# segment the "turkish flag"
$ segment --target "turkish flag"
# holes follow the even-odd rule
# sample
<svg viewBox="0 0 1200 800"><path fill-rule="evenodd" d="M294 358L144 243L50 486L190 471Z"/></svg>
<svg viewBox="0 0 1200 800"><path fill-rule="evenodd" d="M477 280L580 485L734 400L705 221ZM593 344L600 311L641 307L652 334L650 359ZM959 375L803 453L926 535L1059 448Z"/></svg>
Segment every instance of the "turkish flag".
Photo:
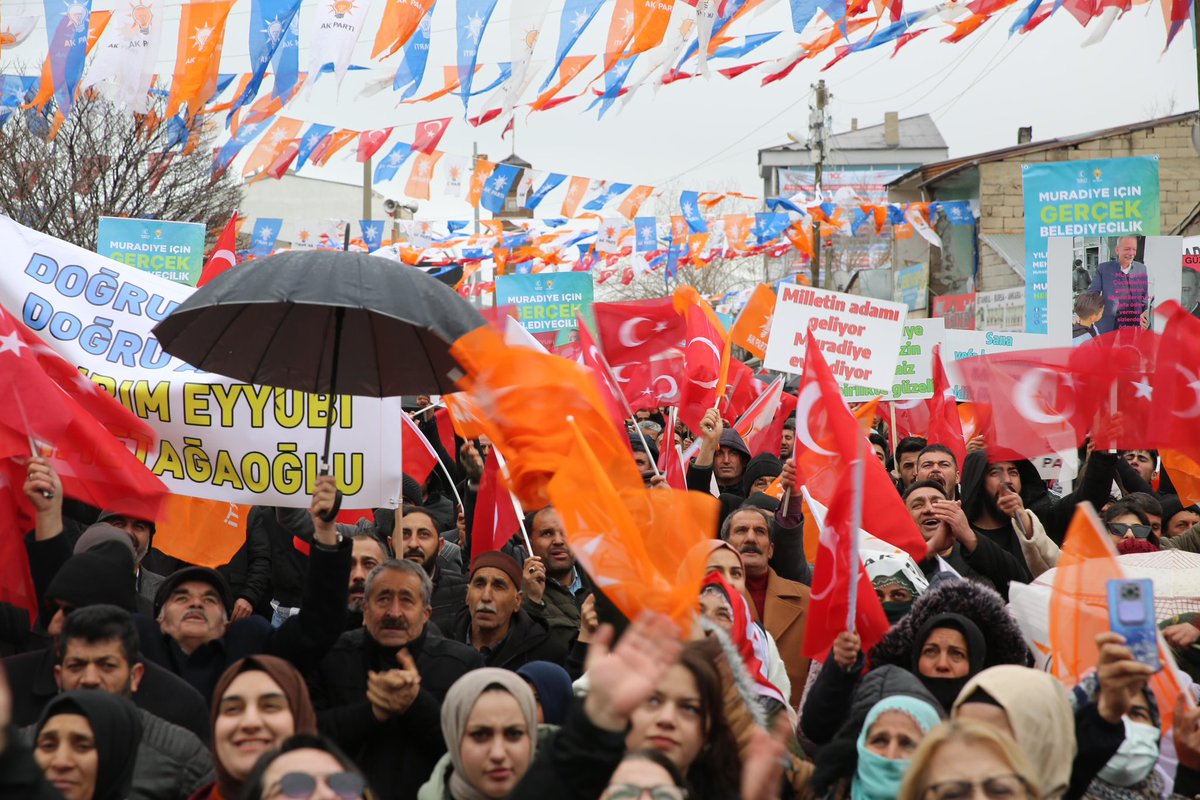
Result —
<svg viewBox="0 0 1200 800"><path fill-rule="evenodd" d="M771 441L770 434L781 404L782 398L783 376L774 381L751 405L734 424L734 428L746 444L753 456L766 452L778 455L780 440Z"/></svg>
<svg viewBox="0 0 1200 800"><path fill-rule="evenodd" d="M929 399L907 399L881 402L881 406L886 403L888 407L888 418L895 430L896 441L908 437L919 437L924 438L928 431L930 418Z"/></svg>
<svg viewBox="0 0 1200 800"><path fill-rule="evenodd" d="M691 430L698 430L705 413L716 405L719 398L723 398L728 376L730 356L730 344L723 327L708 304L692 286L681 286L675 290L673 297L675 308L685 321L686 344L684 348L685 379L680 387L679 417Z"/></svg>
<svg viewBox="0 0 1200 800"><path fill-rule="evenodd" d="M626 435L624 403L618 383L582 318L578 318L578 332L581 349L580 358L581 362L591 373L606 407L619 433Z"/></svg>
<svg viewBox="0 0 1200 800"><path fill-rule="evenodd" d="M677 418L677 410L673 405L669 411L667 423L660 446L660 453L658 463L659 470L666 480L668 486L673 489L686 490L686 471L687 467L682 452L676 443L674 434Z"/></svg>
<svg viewBox="0 0 1200 800"><path fill-rule="evenodd" d="M417 123L411 147L412 151L428 154L433 153L448 128L451 118L447 117L425 121Z"/></svg>
<svg viewBox="0 0 1200 800"><path fill-rule="evenodd" d="M729 365L729 376L724 397L721 402L720 411L723 419L735 419L743 415L749 409L766 389L767 385L755 377L752 369L739 360L731 359Z"/></svg>
<svg viewBox="0 0 1200 800"><path fill-rule="evenodd" d="M1167 322L1162 334L1153 377L1153 394L1156 417L1154 431L1160 438L1159 447L1180 451L1200 462L1200 356L1200 322L1177 302L1171 301L1158 306L1158 313L1165 315Z"/></svg>
<svg viewBox="0 0 1200 800"><path fill-rule="evenodd" d="M593 309L599 338L608 363L614 366L643 362L671 347L682 346L686 331L684 319L675 312L672 298L659 298L652 300L594 304Z"/></svg>
<svg viewBox="0 0 1200 800"><path fill-rule="evenodd" d="M677 406L681 399L680 387L684 379L684 361L682 353L674 348L646 362L612 367L614 377L633 411L655 409L666 406Z"/></svg>
<svg viewBox="0 0 1200 800"><path fill-rule="evenodd" d="M236 265L236 241L238 216L236 210L218 239L210 256L203 267L201 275L197 283L197 287L203 286L215 277Z"/></svg>
<svg viewBox="0 0 1200 800"><path fill-rule="evenodd" d="M453 461L457 462L457 443L452 419L448 408L443 407L435 411L434 415L438 429L438 435L444 451Z"/></svg>
<svg viewBox="0 0 1200 800"><path fill-rule="evenodd" d="M361 131L359 138L356 159L357 163L364 163L373 157L386 142L392 133L393 127L382 129Z"/></svg>
<svg viewBox="0 0 1200 800"><path fill-rule="evenodd" d="M1161 336L1154 331L1124 328L1098 336L1074 349L1069 360L1078 403L1092 421L1092 445L1098 449L1150 449L1163 444L1175 444L1164 438L1164 423L1170 422L1165 413L1165 405L1155 395L1154 379ZM1189 363L1195 363L1194 353Z"/></svg>
<svg viewBox="0 0 1200 800"><path fill-rule="evenodd" d="M853 546L853 507L855 503L865 504L865 497L857 495L848 487L836 495L821 527L801 653L806 658L825 659L838 634L849 629L849 609L851 592L856 592L854 622L865 652L881 639L890 626L874 588ZM858 458L867 458L878 463L876 458L866 456L866 447L861 447Z"/></svg>
<svg viewBox="0 0 1200 800"><path fill-rule="evenodd" d="M471 537L471 554L473 559L485 552L500 549L520 527L514 502L500 475L496 454L494 449L487 454L475 504Z"/></svg>
<svg viewBox="0 0 1200 800"><path fill-rule="evenodd" d="M402 462L403 472L423 484L427 481L429 476L436 467L439 460L435 451L427 439L410 417L403 412L401 416L402 430Z"/></svg>
<svg viewBox="0 0 1200 800"><path fill-rule="evenodd" d="M957 402L940 357L940 345L935 345L933 353L933 396L929 402L930 419L928 428L927 439L929 444L940 444L949 448L954 455L960 468L965 461L966 451L961 422L957 408Z"/></svg>
<svg viewBox="0 0 1200 800"><path fill-rule="evenodd" d="M975 435L983 435L991 459L1033 458L1076 448L1087 434L1096 405L1093 391L1087 388L1089 371L1074 370L1071 362L1078 358L1074 348L1054 348L1041 350L1000 353L960 360L956 364L970 397Z"/></svg>
<svg viewBox="0 0 1200 800"><path fill-rule="evenodd" d="M860 453L866 451L865 433L843 399L837 382L818 348L808 348L806 354L796 411L796 436L793 456L796 464L798 481L803 487L808 498L827 509L831 507L839 495L848 492L852 484L849 466ZM863 506L861 528L871 534L907 552L918 562L926 557L925 542L882 464L876 458L864 458L864 495L872 500Z"/></svg>

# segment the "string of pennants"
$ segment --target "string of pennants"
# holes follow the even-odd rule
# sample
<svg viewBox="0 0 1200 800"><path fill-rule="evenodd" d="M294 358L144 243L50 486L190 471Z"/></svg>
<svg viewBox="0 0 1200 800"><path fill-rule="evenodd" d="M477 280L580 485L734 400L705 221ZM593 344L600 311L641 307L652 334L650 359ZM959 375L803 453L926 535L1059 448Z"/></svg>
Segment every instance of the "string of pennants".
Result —
<svg viewBox="0 0 1200 800"><path fill-rule="evenodd" d="M478 62L479 47L499 0L456 1L452 66L443 68L442 86L420 97L434 40L431 22L435 0L374 0L384 5L370 52L374 62L364 95L392 90L401 102L425 102L453 93L462 99L465 117L475 126L499 120L510 126L518 106L534 113L577 101L604 114L619 102L626 105L638 90L711 75L709 61L731 60L735 64L715 71L727 80L755 74L763 85L786 78L801 62L832 52L826 68L852 54L891 44L894 53L912 39L938 29L946 33L942 41L954 43L970 37L993 17L1024 1L1009 34L1028 34L1061 8L1088 29L1085 44L1101 40L1116 19L1147 0L948 0L920 10L905 10L902 0L790 0L795 46L781 57L753 61L759 48L784 32L736 33L742 23L775 5L779 0L566 0L558 22L558 37L549 66L533 59L548 16L549 0L513 0L509 19L510 61L485 66ZM251 0L249 34L250 72L223 77L219 70L228 17L237 0L199 0L182 5L175 68L165 89L154 69L163 46L163 0L133 0L114 12L91 9L92 0L44 0L48 51L32 104L42 108L53 98L58 113L69 116L78 90L92 88L136 114L149 113L153 95L166 96L164 119L223 113L228 126L244 106L275 114L326 71L340 84L351 66L351 55L365 31L372 0L320 0L305 38L311 56L307 72L299 69L300 0ZM0 53L28 40L37 23L36 15L7 15L0 22ZM1191 16L1189 0L1158 0L1166 29L1165 51ZM603 53L580 55L573 48L607 5L611 10ZM29 76L6 76L0 86L0 102L31 91ZM236 80L234 98L227 103L210 106L219 88ZM470 98L485 96L480 113L469 115ZM494 73L485 87L476 82L485 70Z"/></svg>
<svg viewBox="0 0 1200 800"><path fill-rule="evenodd" d="M623 285L658 270L669 281L682 266L704 269L714 260L764 256L777 258L795 252L807 260L813 253L810 232L815 222L826 239L838 234L856 236L862 229L903 238L917 234L939 247L941 242L930 223L942 216L952 224L974 223L972 204L962 201L844 206L827 203L804 208L788 200L771 200L767 212L698 216L683 213L666 219L638 215L629 220L593 215L593 219L480 220L481 233L465 233L469 220L451 220L441 224L422 220L395 221L397 236L385 240L388 224L385 220L360 220L353 247L386 255L408 265L440 270L461 266L463 270L456 287L467 296L492 291L494 275L590 270L600 284L618 275ZM293 246L342 247L347 221L296 224ZM281 234L283 219L257 219L250 237L249 258L269 255ZM482 281L469 279L486 266ZM516 230L505 230L505 222L518 226ZM681 211L693 198L683 197Z"/></svg>

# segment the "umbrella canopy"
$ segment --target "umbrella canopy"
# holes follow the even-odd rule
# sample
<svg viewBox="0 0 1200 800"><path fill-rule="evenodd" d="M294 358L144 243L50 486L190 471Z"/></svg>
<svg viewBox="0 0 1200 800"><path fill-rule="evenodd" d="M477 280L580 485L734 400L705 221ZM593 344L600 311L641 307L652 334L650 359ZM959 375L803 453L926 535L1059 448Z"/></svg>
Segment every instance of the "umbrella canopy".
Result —
<svg viewBox="0 0 1200 800"><path fill-rule="evenodd" d="M484 318L451 288L421 271L369 255L323 250L285 252L221 274L192 295L153 330L164 350L197 368L247 382L314 393L331 393L381 397L408 394L453 392L459 366L449 354L449 346L462 335L485 324Z"/></svg>
<svg viewBox="0 0 1200 800"><path fill-rule="evenodd" d="M1156 618L1160 621L1180 613L1200 611L1200 585L1195 578L1200 572L1200 555L1178 550L1166 549L1154 552L1120 555L1116 558L1126 579L1150 578L1154 585ZM1052 587L1059 568L1053 568L1041 574L1034 580L1033 584ZM1085 602L1107 608L1107 596L1085 596ZM1064 569L1079 569L1079 567L1067 567Z"/></svg>

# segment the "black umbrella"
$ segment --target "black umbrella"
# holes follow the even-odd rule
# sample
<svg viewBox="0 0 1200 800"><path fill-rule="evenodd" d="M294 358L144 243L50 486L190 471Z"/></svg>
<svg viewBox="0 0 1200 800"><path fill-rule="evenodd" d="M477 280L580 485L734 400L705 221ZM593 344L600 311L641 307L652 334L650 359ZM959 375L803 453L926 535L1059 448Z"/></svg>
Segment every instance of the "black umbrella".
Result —
<svg viewBox="0 0 1200 800"><path fill-rule="evenodd" d="M285 252L221 274L193 294L153 329L163 350L197 368L251 383L315 393L385 396L452 392L459 366L449 353L449 346L462 335L485 324L484 318L451 288L422 271L373 256L325 250ZM328 467L332 413L325 437L323 464Z"/></svg>

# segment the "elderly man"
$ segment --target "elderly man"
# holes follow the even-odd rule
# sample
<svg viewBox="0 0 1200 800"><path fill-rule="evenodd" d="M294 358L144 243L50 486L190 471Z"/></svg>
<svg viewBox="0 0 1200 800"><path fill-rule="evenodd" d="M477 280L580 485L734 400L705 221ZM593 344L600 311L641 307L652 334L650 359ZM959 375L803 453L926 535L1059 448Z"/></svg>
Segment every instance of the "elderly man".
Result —
<svg viewBox="0 0 1200 800"><path fill-rule="evenodd" d="M471 646L483 656L486 665L514 670L531 661L544 660L562 664L567 654L567 648L553 637L544 619L522 609L523 594L520 587L525 580L537 580L536 573L544 573L545 567L532 558L527 560L524 579L520 567L512 557L499 551L489 551L475 557L471 567L467 595L467 608L460 612L454 630L454 638Z"/></svg>
<svg viewBox="0 0 1200 800"><path fill-rule="evenodd" d="M772 517L768 511L752 506L744 506L728 516L721 527L720 536L741 553L745 569L746 591L756 618L777 642L792 688L791 705L797 705L803 692L810 661L801 654L810 589L803 584L782 578L770 566L769 562L774 552Z"/></svg>
<svg viewBox="0 0 1200 800"><path fill-rule="evenodd" d="M1104 313L1096 327L1101 334L1121 328L1149 328L1149 279L1145 264L1135 261L1138 245L1138 237L1126 236L1118 238L1114 251L1116 259L1099 264L1088 291L1102 295L1104 299Z"/></svg>
<svg viewBox="0 0 1200 800"><path fill-rule="evenodd" d="M205 567L186 567L166 577L155 599L154 612L159 631L142 631L143 655L181 676L209 700L219 677L229 665L248 655L266 653L286 658L303 671L312 667L336 641L344 629L348 601L352 546L350 540L340 540L333 522L325 522L320 515L332 509L337 489L332 476L318 477L310 508L315 530L301 611L274 630L264 618L253 615L231 623L232 597L226 580L215 570Z"/></svg>
<svg viewBox="0 0 1200 800"><path fill-rule="evenodd" d="M416 560L390 560L380 563L366 579L362 628L344 633L310 677L310 690L318 715L320 730L333 738L362 767L371 786L381 797L412 798L446 748L440 730L440 704L451 685L466 672L483 665L483 659L469 646L445 638L430 622L433 587L430 577Z"/></svg>

